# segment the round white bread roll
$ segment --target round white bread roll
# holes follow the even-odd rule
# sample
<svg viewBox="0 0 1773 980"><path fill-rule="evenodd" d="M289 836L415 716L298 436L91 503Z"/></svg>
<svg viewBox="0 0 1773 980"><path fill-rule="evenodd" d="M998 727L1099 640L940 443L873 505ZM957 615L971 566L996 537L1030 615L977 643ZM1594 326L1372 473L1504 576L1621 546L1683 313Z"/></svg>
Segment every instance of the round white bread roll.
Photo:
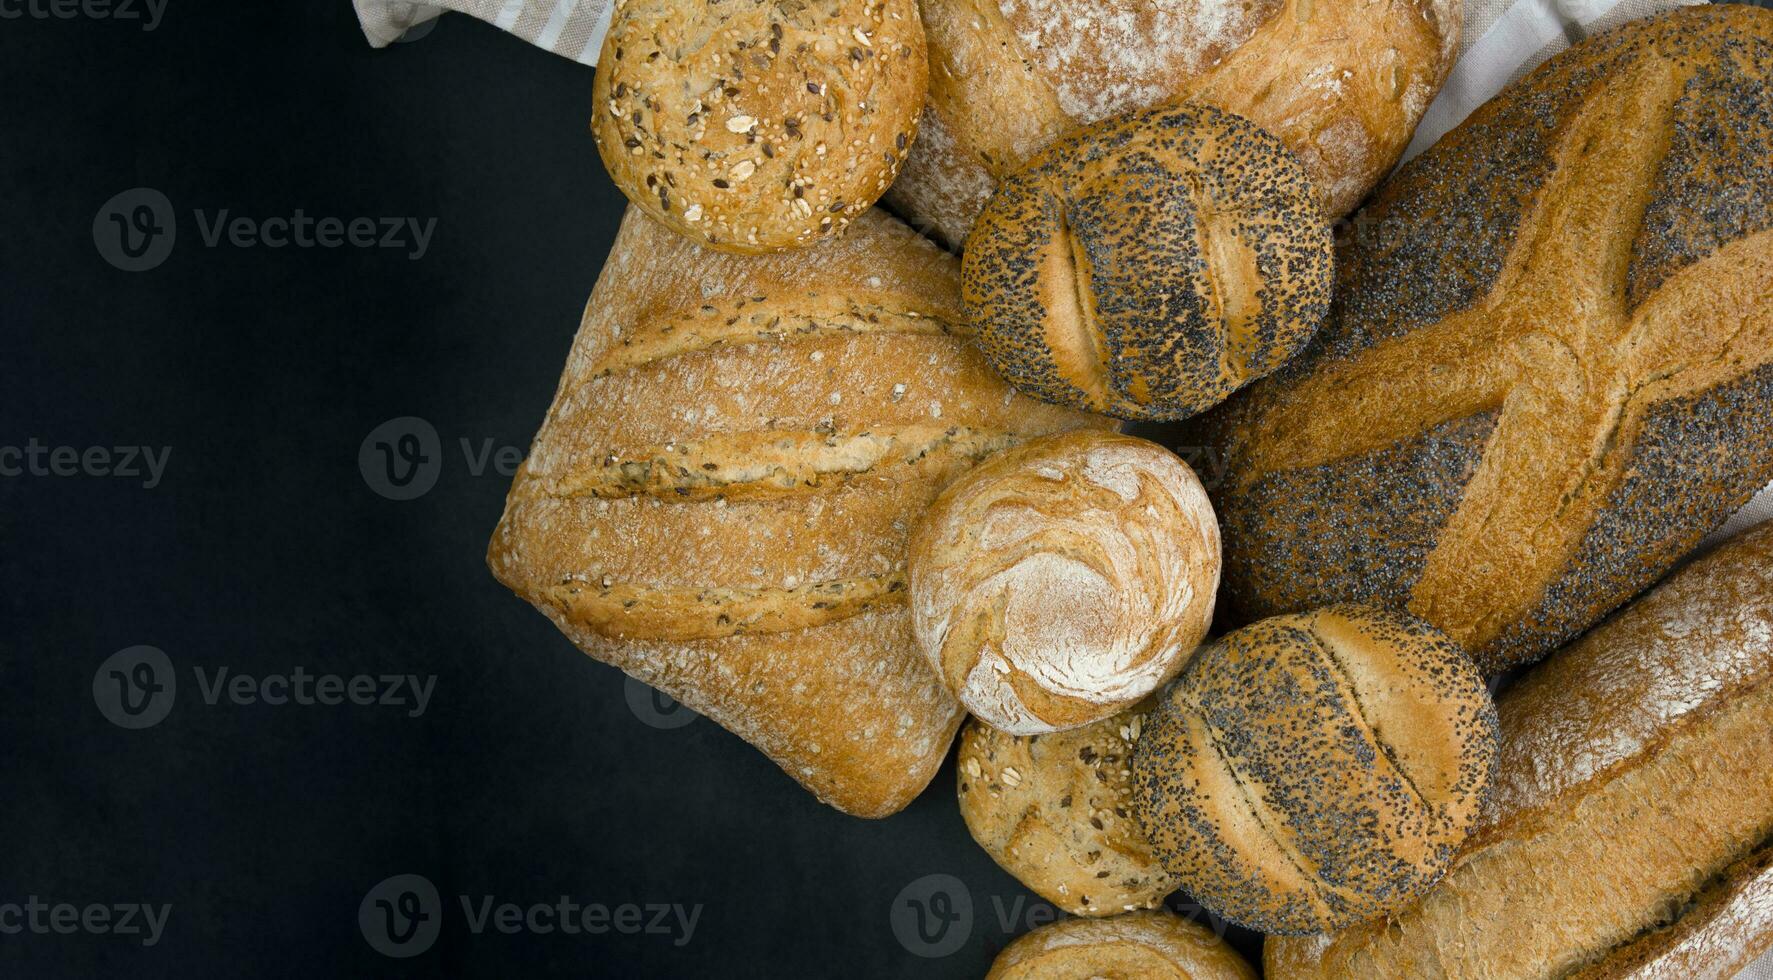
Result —
<svg viewBox="0 0 1773 980"><path fill-rule="evenodd" d="M995 961L985 980L1255 980L1257 972L1212 929L1164 911L1147 911L1104 919L1066 919L1030 932L1007 946Z"/></svg>
<svg viewBox="0 0 1773 980"><path fill-rule="evenodd" d="M1128 708L1172 678L1202 639L1211 621L1220 572L1220 535L1211 505L1195 473L1172 453L1149 441L1109 432L1083 431L1033 440L993 457L955 482L939 496L911 539L909 585L914 632L925 655L960 701L983 722L1011 735L1033 735L1085 726Z"/></svg>

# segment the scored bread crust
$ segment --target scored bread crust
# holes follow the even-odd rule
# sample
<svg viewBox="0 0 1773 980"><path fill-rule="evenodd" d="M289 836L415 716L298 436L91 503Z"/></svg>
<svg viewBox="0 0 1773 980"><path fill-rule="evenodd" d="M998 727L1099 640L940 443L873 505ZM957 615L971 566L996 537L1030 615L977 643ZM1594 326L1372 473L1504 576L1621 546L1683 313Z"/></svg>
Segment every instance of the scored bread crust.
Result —
<svg viewBox="0 0 1773 980"><path fill-rule="evenodd" d="M960 319L957 261L880 211L863 216L848 236L800 253L740 257L697 247L631 207L593 292L549 413L510 491L487 557L495 576L546 614L586 653L658 688L754 744L823 800L852 815L883 816L902 808L928 783L945 754L962 713L916 650L904 597L906 540L912 523L947 482L991 451L1032 436L1108 422L1018 396L952 331Z"/></svg>
<svg viewBox="0 0 1773 980"><path fill-rule="evenodd" d="M1311 338L1329 308L1332 276L1331 231L1320 217L1309 178L1285 144L1245 119L1202 105L1180 105L1127 114L1086 127L1054 143L1004 180L981 215L963 259L963 297L982 350L1011 384L1042 399L1137 421L1183 419L1218 403L1236 389L1275 370Z"/></svg>
<svg viewBox="0 0 1773 980"><path fill-rule="evenodd" d="M1485 819L1443 881L1414 905L1392 916L1328 936L1270 940L1264 953L1270 977L1429 976L1731 977L1773 941L1773 725L1773 525L1764 525L1725 544L1537 667L1500 698L1501 764Z"/></svg>
<svg viewBox="0 0 1773 980"><path fill-rule="evenodd" d="M1488 673L1539 658L1651 583L1773 477L1773 305L1773 171L1764 148L1773 142L1773 13L1741 6L1692 7L1634 22L1577 45L1499 95L1388 182L1356 219L1353 237L1338 257L1338 283L1329 320L1296 360L1204 417L1193 440L1214 448L1229 474L1216 496L1226 531L1226 604L1246 620L1343 600L1405 607L1452 635Z"/></svg>
<svg viewBox="0 0 1773 980"><path fill-rule="evenodd" d="M1131 761L1134 811L1159 859L1189 894L1222 917L1264 932L1298 934L1340 928L1404 906L1442 875L1477 819L1496 760L1496 716L1484 685L1459 648L1421 621L1392 611L1346 606L1266 620L1222 637L1196 654L1146 724Z"/></svg>
<svg viewBox="0 0 1773 980"><path fill-rule="evenodd" d="M1037 736L1009 736L973 718L963 727L957 764L959 807L970 833L997 863L1027 887L1071 915L1098 917L1157 907L1179 884L1153 857L1149 842L1130 811L1129 758L1153 703L1150 699L1119 715L1069 731Z"/></svg>
<svg viewBox="0 0 1773 980"><path fill-rule="evenodd" d="M937 498L911 535L909 558L912 628L927 659L965 707L988 724L1011 734L1030 735L1078 727L1127 709L1173 677L1210 627L1219 574L1218 527L1203 487L1187 464L1156 443L1112 432L1078 431L1028 442L998 454L956 481Z"/></svg>
<svg viewBox="0 0 1773 980"><path fill-rule="evenodd" d="M886 201L915 226L958 249L998 179L1068 131L1114 114L1185 100L1200 102L1247 117L1280 137L1298 155L1313 177L1322 207L1332 219L1348 213L1395 162L1454 63L1461 24L1461 0L1381 0L1375 3L1329 3L1321 0L923 0L923 16L930 49L930 98L914 148Z"/></svg>
<svg viewBox="0 0 1773 980"><path fill-rule="evenodd" d="M594 80L593 135L606 169L629 200L677 231L722 251L758 253L794 248L837 234L878 200L896 176L915 135L927 83L926 46L915 0L616 0Z"/></svg>
<svg viewBox="0 0 1773 980"><path fill-rule="evenodd" d="M1137 912L1106 919L1071 918L1039 928L1015 940L999 954L985 980L1081 980L1085 978L1138 978L1142 980L1256 980L1256 973L1244 959L1215 932L1197 923L1162 910Z"/></svg>

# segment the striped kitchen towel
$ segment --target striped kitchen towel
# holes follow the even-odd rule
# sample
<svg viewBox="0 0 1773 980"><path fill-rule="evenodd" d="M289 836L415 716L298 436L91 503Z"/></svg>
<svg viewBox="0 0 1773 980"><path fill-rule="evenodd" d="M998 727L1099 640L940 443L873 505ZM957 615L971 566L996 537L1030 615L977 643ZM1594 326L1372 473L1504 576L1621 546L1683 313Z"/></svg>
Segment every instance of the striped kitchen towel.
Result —
<svg viewBox="0 0 1773 980"><path fill-rule="evenodd" d="M360 24L371 46L379 48L396 42L411 29L426 24L448 10L465 13L492 24L535 45L588 66L594 66L609 23L613 0L353 0Z"/></svg>

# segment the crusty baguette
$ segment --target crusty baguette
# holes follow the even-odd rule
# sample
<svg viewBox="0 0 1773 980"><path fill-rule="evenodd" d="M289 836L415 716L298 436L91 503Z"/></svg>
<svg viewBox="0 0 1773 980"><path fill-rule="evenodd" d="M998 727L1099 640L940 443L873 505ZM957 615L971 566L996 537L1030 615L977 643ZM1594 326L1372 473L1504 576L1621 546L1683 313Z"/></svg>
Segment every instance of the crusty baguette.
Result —
<svg viewBox="0 0 1773 980"><path fill-rule="evenodd" d="M1537 668L1499 699L1502 759L1484 822L1442 883L1402 913L1328 936L1270 939L1265 954L1269 976L1277 978L1382 976L1514 978L1566 976L1727 977L1773 943L1773 716L1773 525L1765 525L1720 547Z"/></svg>
<svg viewBox="0 0 1773 980"><path fill-rule="evenodd" d="M594 290L547 418L513 484L487 556L495 576L546 614L585 652L653 685L750 741L825 801L853 815L884 816L905 806L934 777L962 715L914 645L904 591L906 542L912 523L948 481L986 454L1028 436L1108 422L1020 396L992 374L981 356L950 330L959 322L958 261L878 210L860 217L848 235L801 252L748 257L696 247L631 207Z"/></svg>
<svg viewBox="0 0 1773 980"><path fill-rule="evenodd" d="M951 247L959 247L998 180L1066 132L1118 113L1189 99L1245 116L1281 138L1310 170L1326 213L1335 218L1349 212L1396 161L1453 63L1461 24L1461 0L1378 0L1358 3L1289 0L922 0L929 51L930 98L916 143L887 201L895 210Z"/></svg>
<svg viewBox="0 0 1773 980"><path fill-rule="evenodd" d="M1348 601L1403 606L1450 634L1489 672L1541 658L1658 579L1773 476L1773 163L1773 12L1741 6L1701 6L1633 22L1574 46L1498 96L1390 180L1355 220L1328 321L1299 357L1206 416L1198 443L1215 447L1228 472L1215 498L1225 528L1226 605L1242 620Z"/></svg>

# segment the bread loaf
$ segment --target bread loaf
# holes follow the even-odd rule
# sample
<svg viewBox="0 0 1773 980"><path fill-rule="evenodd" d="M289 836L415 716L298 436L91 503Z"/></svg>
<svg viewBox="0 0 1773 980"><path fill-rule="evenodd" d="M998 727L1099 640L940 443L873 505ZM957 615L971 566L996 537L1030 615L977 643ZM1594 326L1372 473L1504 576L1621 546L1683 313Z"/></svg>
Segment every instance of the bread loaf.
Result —
<svg viewBox="0 0 1773 980"><path fill-rule="evenodd" d="M1133 420L1173 420L1191 416L1278 367L1313 335L1331 302L1331 239L1306 173L1279 140L1248 121L1205 105L1183 105L1116 116L1064 137L1004 179L982 214L963 259L963 297L982 348L998 372L1020 389L1046 400Z"/></svg>
<svg viewBox="0 0 1773 980"><path fill-rule="evenodd" d="M593 135L607 170L628 199L679 233L721 250L752 254L797 247L834 235L871 207L892 181L914 137L927 83L926 49L915 0L615 0L594 83Z"/></svg>
<svg viewBox="0 0 1773 980"><path fill-rule="evenodd" d="M1296 360L1208 415L1195 442L1216 449L1229 474L1215 495L1225 530L1227 601L1244 620L1346 600L1404 607L1449 633L1489 672L1538 658L1653 582L1773 476L1773 165L1773 12L1738 6L1693 7L1631 23L1575 46L1511 87L1392 178L1357 218L1354 239L1339 257L1339 281L1330 320Z"/></svg>
<svg viewBox="0 0 1773 980"><path fill-rule="evenodd" d="M1160 445L1129 436L1086 430L1034 440L999 454L957 480L939 496L911 537L909 583L913 630L927 659L964 706L985 722L1010 734L1030 735L1087 725L1130 707L1174 676L1210 626L1218 579L1218 530L1204 489L1188 466Z"/></svg>
<svg viewBox="0 0 1773 980"><path fill-rule="evenodd" d="M974 839L1004 868L1030 889L1069 914L1095 917L1157 907L1179 884L1153 857L1150 845L1130 811L1129 759L1152 705L1149 700L1117 716L1069 731L1039 736L1011 736L973 719L963 727L958 758L958 793L961 813Z"/></svg>
<svg viewBox="0 0 1773 980"><path fill-rule="evenodd" d="M948 481L986 454L1030 437L1104 422L1021 397L996 378L973 348L948 333L959 317L957 261L880 212L865 215L847 238L802 252L759 256L724 255L698 247L630 208L589 303L553 404L513 485L487 557L496 577L551 618L583 651L652 685L753 743L820 798L853 815L881 816L902 808L934 776L960 720L960 709L916 650L905 599L905 543L913 522Z"/></svg>
<svg viewBox="0 0 1773 980"><path fill-rule="evenodd" d="M1256 972L1223 940L1207 927L1160 910L1103 919L1066 919L1030 932L1006 947L993 964L985 980L1253 980Z"/></svg>
<svg viewBox="0 0 1773 980"><path fill-rule="evenodd" d="M1489 810L1445 880L1412 906L1384 919L1329 936L1271 940L1264 954L1272 978L1407 976L1507 978L1586 977L1728 978L1773 945L1773 711L1773 525L1762 525L1680 572L1621 613L1537 667L1498 700L1502 758Z"/></svg>
<svg viewBox="0 0 1773 980"><path fill-rule="evenodd" d="M1198 652L1152 713L1132 756L1133 810L1160 861L1195 899L1224 918L1269 933L1319 932L1361 922L1405 906L1443 873L1477 817L1496 761L1496 717L1488 693L1462 651L1431 627L1401 613L1356 607L1334 607L1303 615L1279 617L1230 633Z"/></svg>
<svg viewBox="0 0 1773 980"><path fill-rule="evenodd" d="M930 98L914 148L887 200L901 215L954 248L960 245L997 181L1064 133L1116 114L1185 100L1204 103L1248 118L1285 141L1312 175L1326 214L1336 218L1350 211L1396 161L1453 63L1460 31L1460 0L1381 0L1359 3L1281 0L922 0L930 53Z"/></svg>

